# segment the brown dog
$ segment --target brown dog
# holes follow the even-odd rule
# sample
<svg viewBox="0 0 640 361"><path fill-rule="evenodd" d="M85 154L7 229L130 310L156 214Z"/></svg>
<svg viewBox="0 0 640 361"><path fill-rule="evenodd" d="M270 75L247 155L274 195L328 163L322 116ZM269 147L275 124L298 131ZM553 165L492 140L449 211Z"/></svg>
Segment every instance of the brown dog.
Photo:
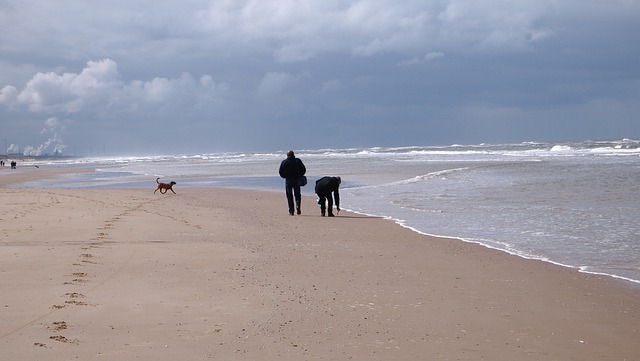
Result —
<svg viewBox="0 0 640 361"><path fill-rule="evenodd" d="M157 185L157 186L155 190L154 189L154 193L155 195L156 191L160 190L161 194L165 194L168 190L170 190L175 194L177 193L171 188L177 183L173 181L169 182L171 183L167 183L159 182L160 177L156 179Z"/></svg>

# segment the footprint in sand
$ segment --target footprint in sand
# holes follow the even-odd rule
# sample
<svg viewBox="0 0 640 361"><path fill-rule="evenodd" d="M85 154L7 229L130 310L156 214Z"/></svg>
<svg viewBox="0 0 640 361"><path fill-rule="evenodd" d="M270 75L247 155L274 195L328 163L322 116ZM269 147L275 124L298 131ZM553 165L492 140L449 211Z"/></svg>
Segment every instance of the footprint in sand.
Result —
<svg viewBox="0 0 640 361"><path fill-rule="evenodd" d="M77 339L67 339L66 337L59 335L49 336L50 340L51 339L59 342L72 344L76 345L80 343L81 342Z"/></svg>
<svg viewBox="0 0 640 361"><path fill-rule="evenodd" d="M102 237L98 237L95 239L94 240L96 241L80 247L83 250L88 250L94 248L99 248L104 245L104 241L98 241L101 239L107 239L106 234L103 234L106 236Z"/></svg>
<svg viewBox="0 0 640 361"><path fill-rule="evenodd" d="M87 297L86 296L80 293L74 292L69 292L71 293L67 293L64 295L70 298L70 300L65 301L65 305L85 306L89 306L89 303L83 301L79 301L79 299L83 299Z"/></svg>
<svg viewBox="0 0 640 361"><path fill-rule="evenodd" d="M85 273L83 272L76 272L71 274L72 277L75 277L70 281L64 282L64 285L71 285L79 283L86 283L90 281L87 279L85 279L89 276Z"/></svg>
<svg viewBox="0 0 640 361"><path fill-rule="evenodd" d="M66 293L65 295L70 298L73 299L81 298L85 298L86 296L80 293L74 292L69 292L71 293Z"/></svg>
<svg viewBox="0 0 640 361"><path fill-rule="evenodd" d="M69 305L84 306L88 306L89 304L85 302L81 301L71 300L69 301L65 301L65 304Z"/></svg>
<svg viewBox="0 0 640 361"><path fill-rule="evenodd" d="M83 253L85 254L81 254L82 261L81 262L85 263L96 264L96 262L90 260L94 257L92 254L88 253Z"/></svg>
<svg viewBox="0 0 640 361"><path fill-rule="evenodd" d="M54 321L51 325L47 326L47 329L56 333L68 329L69 325L64 321ZM76 345L81 342L77 339L69 339L64 336L60 335L54 335L49 337L49 339L64 343L72 344ZM40 343L34 343L35 346L43 347L47 347L46 344Z"/></svg>
<svg viewBox="0 0 640 361"><path fill-rule="evenodd" d="M52 331L59 331L68 329L68 326L66 322L64 321L56 321L46 328Z"/></svg>

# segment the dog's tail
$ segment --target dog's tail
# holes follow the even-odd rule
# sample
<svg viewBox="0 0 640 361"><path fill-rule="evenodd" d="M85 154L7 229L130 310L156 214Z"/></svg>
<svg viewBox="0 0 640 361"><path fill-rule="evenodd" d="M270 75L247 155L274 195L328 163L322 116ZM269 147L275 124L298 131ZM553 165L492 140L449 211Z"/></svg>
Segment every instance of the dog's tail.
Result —
<svg viewBox="0 0 640 361"><path fill-rule="evenodd" d="M159 179L161 178L157 178L156 181L158 185L159 183Z"/></svg>

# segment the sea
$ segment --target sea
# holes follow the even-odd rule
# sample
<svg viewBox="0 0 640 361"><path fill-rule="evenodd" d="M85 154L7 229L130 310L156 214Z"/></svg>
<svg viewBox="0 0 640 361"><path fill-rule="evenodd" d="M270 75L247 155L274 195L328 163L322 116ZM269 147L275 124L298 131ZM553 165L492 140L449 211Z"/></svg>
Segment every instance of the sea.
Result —
<svg viewBox="0 0 640 361"><path fill-rule="evenodd" d="M471 242L529 259L536 259L577 269L584 272L610 276L640 285L640 140L624 139L620 140L567 142L528 142L509 144L383 147L336 149L296 150L296 154L306 165L309 182L302 194L314 196L314 181L323 176L341 176L341 208L362 214L386 218L419 233L450 237L455 241ZM110 156L71 158L32 161L40 167L70 167L91 168L94 172L61 175L57 178L17 184L12 187L99 188L145 187L154 190L156 177L177 182L176 189L192 187L229 187L282 192L282 205L274 205L274 212L288 213L284 191L284 182L278 175L278 168L286 153L285 149L271 152L242 152L141 156ZM303 214L320 214L317 205L303 203Z"/></svg>

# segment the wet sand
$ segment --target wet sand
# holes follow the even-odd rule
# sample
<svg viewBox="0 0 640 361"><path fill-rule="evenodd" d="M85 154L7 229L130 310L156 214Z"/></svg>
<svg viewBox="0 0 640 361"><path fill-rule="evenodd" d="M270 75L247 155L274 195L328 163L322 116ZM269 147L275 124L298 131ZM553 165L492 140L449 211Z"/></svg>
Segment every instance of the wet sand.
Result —
<svg viewBox="0 0 640 361"><path fill-rule="evenodd" d="M636 285L606 277L590 275L539 261L527 260L461 241L420 235L386 220L343 212L334 218L322 218L312 199L304 198L302 216L288 216L284 194L219 188L175 188L178 195L153 193L155 182L151 179L149 189L28 189L0 188L0 352L8 360L69 360L73 359L132 360L502 360L640 360L640 288ZM1 170L0 187L25 177L48 176L43 169L10 174Z"/></svg>

